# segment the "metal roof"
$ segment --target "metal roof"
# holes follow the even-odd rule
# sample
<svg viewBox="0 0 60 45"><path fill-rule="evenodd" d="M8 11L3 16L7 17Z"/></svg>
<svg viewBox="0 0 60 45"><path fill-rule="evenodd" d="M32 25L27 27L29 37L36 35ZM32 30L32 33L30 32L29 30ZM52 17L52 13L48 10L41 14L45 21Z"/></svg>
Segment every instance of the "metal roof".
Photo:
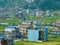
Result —
<svg viewBox="0 0 60 45"><path fill-rule="evenodd" d="M1 39L6 37L4 35L0 35L0 39Z"/></svg>
<svg viewBox="0 0 60 45"><path fill-rule="evenodd" d="M18 26L8 26L5 28L16 28Z"/></svg>

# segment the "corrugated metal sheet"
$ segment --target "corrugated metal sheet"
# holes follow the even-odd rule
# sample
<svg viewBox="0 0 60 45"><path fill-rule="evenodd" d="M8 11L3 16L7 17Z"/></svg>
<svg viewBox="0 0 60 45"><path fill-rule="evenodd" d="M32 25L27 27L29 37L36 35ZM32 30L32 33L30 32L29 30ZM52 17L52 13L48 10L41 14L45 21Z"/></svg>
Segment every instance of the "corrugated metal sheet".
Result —
<svg viewBox="0 0 60 45"><path fill-rule="evenodd" d="M39 35L39 31L37 30L28 30L28 40L31 41L38 41Z"/></svg>
<svg viewBox="0 0 60 45"><path fill-rule="evenodd" d="M6 37L4 35L0 35L0 39L1 39Z"/></svg>

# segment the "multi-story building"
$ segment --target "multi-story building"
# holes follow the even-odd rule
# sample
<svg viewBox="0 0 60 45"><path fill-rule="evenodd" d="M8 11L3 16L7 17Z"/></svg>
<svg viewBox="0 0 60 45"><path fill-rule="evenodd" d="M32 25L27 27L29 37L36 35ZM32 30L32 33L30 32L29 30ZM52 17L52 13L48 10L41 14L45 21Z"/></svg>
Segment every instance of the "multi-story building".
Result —
<svg viewBox="0 0 60 45"><path fill-rule="evenodd" d="M31 29L31 25L32 21L24 21L20 22L20 24L18 26L20 30L21 35L24 35L25 38L27 35L27 29Z"/></svg>
<svg viewBox="0 0 60 45"><path fill-rule="evenodd" d="M40 21L36 21L24 20L26 21L21 21L19 25L18 26L20 30L20 33L25 37L27 37L27 30L32 29L40 29L41 28Z"/></svg>
<svg viewBox="0 0 60 45"><path fill-rule="evenodd" d="M60 36L60 30L52 30L51 33L53 36Z"/></svg>
<svg viewBox="0 0 60 45"><path fill-rule="evenodd" d="M42 28L40 29L39 29L35 30L37 29L33 30L28 30L28 34L27 38L28 36L28 41L38 41L36 42L40 41L38 42L42 41L40 42L45 41L49 40L48 39L48 28Z"/></svg>

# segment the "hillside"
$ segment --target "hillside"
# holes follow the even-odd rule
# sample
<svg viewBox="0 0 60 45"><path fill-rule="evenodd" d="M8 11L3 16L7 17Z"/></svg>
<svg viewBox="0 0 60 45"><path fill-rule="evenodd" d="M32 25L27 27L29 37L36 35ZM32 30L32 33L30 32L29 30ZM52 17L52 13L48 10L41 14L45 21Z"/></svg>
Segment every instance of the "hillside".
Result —
<svg viewBox="0 0 60 45"><path fill-rule="evenodd" d="M49 10L60 10L60 0L36 0L30 3L31 4L28 3L24 0L0 0L0 7L7 8L13 8L17 6L23 8L27 8L34 9L38 8L44 10L48 9ZM16 3L17 3L17 4L16 5Z"/></svg>

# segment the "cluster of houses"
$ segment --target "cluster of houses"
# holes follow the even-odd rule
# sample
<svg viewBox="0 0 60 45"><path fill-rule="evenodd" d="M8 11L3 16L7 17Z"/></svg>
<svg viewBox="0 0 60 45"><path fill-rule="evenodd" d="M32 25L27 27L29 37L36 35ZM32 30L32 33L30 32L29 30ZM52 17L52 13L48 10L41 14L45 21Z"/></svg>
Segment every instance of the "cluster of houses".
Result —
<svg viewBox="0 0 60 45"><path fill-rule="evenodd" d="M10 38L7 39L4 35L0 35L0 45L13 45L13 40L14 39Z"/></svg>
<svg viewBox="0 0 60 45"><path fill-rule="evenodd" d="M60 36L60 20L57 20L55 24L53 26L57 27L59 29L53 29L51 32L52 35L55 36Z"/></svg>
<svg viewBox="0 0 60 45"><path fill-rule="evenodd" d="M42 18L47 16L50 17L50 16L54 16L53 11L48 10L44 11L37 9L34 10L28 9L17 8L19 7L15 8L8 9L2 8L0 8L0 19L3 19L1 20L8 18L12 18L14 16L16 18L22 18L22 17L27 15L25 14L28 14L32 17L37 17ZM12 12L13 16L10 15Z"/></svg>
<svg viewBox="0 0 60 45"><path fill-rule="evenodd" d="M16 31L15 27L16 29L16 26L8 26L4 29L6 30L2 33L4 34L0 34L0 45L15 45L13 43L14 41L14 37L16 37L15 33L16 35L16 33L12 31Z"/></svg>
<svg viewBox="0 0 60 45"><path fill-rule="evenodd" d="M51 32L52 36L56 37L59 36L60 36L60 30L52 30Z"/></svg>
<svg viewBox="0 0 60 45"><path fill-rule="evenodd" d="M27 39L29 41L38 41L36 42L43 41L48 41L48 27L44 26L42 26L42 23L38 20L32 20L34 21L30 20L20 20L18 26L7 26L5 29L5 31L3 35L0 35L0 45L5 45L3 44L8 45L13 45L13 41L16 39ZM16 8L14 9L10 10L12 9L8 10L6 10L0 9L1 10L0 13L0 20L6 19L7 18L11 18L11 16L9 14L12 12L14 14L15 18L22 18L27 15L24 14L30 14L30 16L42 18L46 16L51 17L49 16L54 16L54 15L51 11L47 10L48 11L42 11L38 9L32 10L28 9L24 9ZM60 36L60 30L52 30L51 33L53 36ZM60 20L58 20L55 25L56 25L60 26Z"/></svg>
<svg viewBox="0 0 60 45"><path fill-rule="evenodd" d="M40 26L41 22L37 20L33 21L29 20L24 20L26 21L20 21L19 26L18 24L20 34L24 37L23 38L28 40L29 41L47 41L48 39L48 28L47 27L43 27L41 24Z"/></svg>
<svg viewBox="0 0 60 45"><path fill-rule="evenodd" d="M56 22L52 23L46 24L47 27L54 27L56 28L52 28L50 32L51 35L56 37L59 36L60 36L60 22L59 18Z"/></svg>
<svg viewBox="0 0 60 45"><path fill-rule="evenodd" d="M32 10L28 9L25 9L20 11L22 14L23 15L27 16L24 14L28 14L32 17L40 17L38 18L49 17L54 16L54 15L53 11L48 10L44 11L38 9Z"/></svg>
<svg viewBox="0 0 60 45"><path fill-rule="evenodd" d="M37 42L48 41L48 33L49 35L48 31L48 27L46 26L41 25L41 22L38 20L32 20L34 21L30 20L20 20L18 26L6 26L5 30L3 34L0 34L0 45L5 45L3 44L8 45L13 45L14 40L19 39L23 39L24 40L25 39L29 41L36 41ZM52 35L56 37L56 36L60 36L60 30L56 29L58 30L51 30L50 34L51 32L51 36ZM56 24L60 23L58 20L56 23Z"/></svg>
<svg viewBox="0 0 60 45"><path fill-rule="evenodd" d="M3 20L7 18L11 18L10 14L10 10L4 8L0 8L0 20Z"/></svg>
<svg viewBox="0 0 60 45"><path fill-rule="evenodd" d="M19 39L25 39L29 41L37 41L35 42L43 41L47 41L48 39L48 28L46 27L41 27L43 26L39 24L41 24L41 22L37 20L38 21L34 20L36 21L24 20L26 21L19 21L19 25L17 26L7 26L5 29L4 34L1 34L0 37L0 44L3 45L1 44L5 45L3 44L8 45L13 45L14 40ZM3 41L4 43L2 43ZM6 42L4 42L4 41L5 41Z"/></svg>

